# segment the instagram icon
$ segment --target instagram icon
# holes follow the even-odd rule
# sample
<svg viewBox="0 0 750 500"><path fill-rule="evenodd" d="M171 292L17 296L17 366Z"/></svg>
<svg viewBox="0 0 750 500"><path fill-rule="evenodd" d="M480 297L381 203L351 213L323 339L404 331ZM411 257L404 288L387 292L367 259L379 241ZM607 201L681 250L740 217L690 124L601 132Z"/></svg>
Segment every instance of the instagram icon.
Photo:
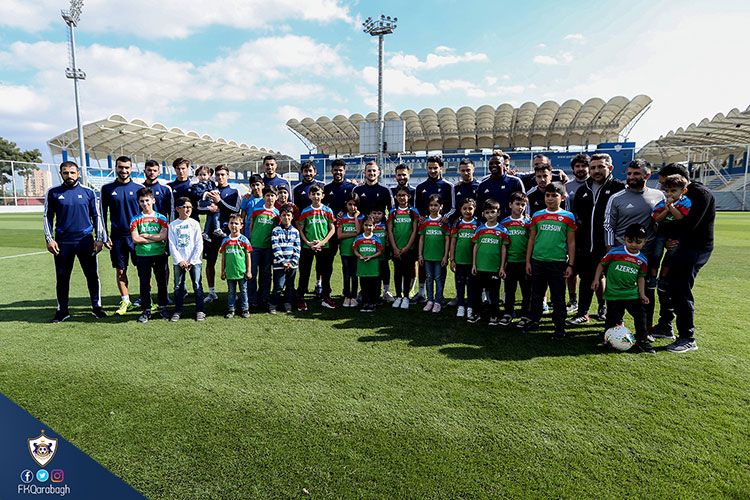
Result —
<svg viewBox="0 0 750 500"><path fill-rule="evenodd" d="M62 469L53 469L50 474L50 478L52 482L59 483L64 481L64 470Z"/></svg>

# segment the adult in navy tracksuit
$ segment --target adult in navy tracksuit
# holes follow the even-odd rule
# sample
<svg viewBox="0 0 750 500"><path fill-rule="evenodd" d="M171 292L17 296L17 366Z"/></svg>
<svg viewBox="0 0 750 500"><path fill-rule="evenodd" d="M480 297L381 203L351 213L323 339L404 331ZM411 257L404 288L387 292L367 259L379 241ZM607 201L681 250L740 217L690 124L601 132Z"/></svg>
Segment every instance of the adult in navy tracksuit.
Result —
<svg viewBox="0 0 750 500"><path fill-rule="evenodd" d="M198 202L190 188L191 184L190 177L190 160L181 157L174 160L172 165L177 179L167 184L172 189L173 199L176 200L182 197L186 197L190 199L192 204L196 209L191 211L190 217L196 220L200 220L197 208ZM178 214L176 212L172 215L171 220L178 218Z"/></svg>
<svg viewBox="0 0 750 500"><path fill-rule="evenodd" d="M464 201L469 198L477 200L477 191L479 183L474 177L475 168L473 162L468 159L463 159L459 164L459 172L461 179L453 186L453 204L454 210L450 218L451 226L461 215L461 207Z"/></svg>
<svg viewBox="0 0 750 500"><path fill-rule="evenodd" d="M131 261L135 266L136 260L135 250L130 231L130 223L133 217L140 212L136 192L144 186L133 181L131 177L132 167L132 160L125 156L119 156L115 162L116 178L114 182L104 185L101 190L101 201L103 218L105 225L109 214L110 224L109 238L105 244L110 251L112 267L116 269L116 278L119 291L121 295L121 303L117 313L124 314L130 303L128 286L127 267Z"/></svg>
<svg viewBox="0 0 750 500"><path fill-rule="evenodd" d="M390 190L378 182L381 174L379 167L376 162L371 160L365 166L365 183L356 187L353 191L359 196L360 202L359 209L362 215L367 215L374 210L381 211L385 214L389 213L393 203Z"/></svg>
<svg viewBox="0 0 750 500"><path fill-rule="evenodd" d="M315 179L317 172L315 164L310 161L305 161L301 167L301 171L302 181L293 188L292 193L292 200L300 212L312 204L308 194L311 186L317 185L324 189L324 183Z"/></svg>
<svg viewBox="0 0 750 500"><path fill-rule="evenodd" d="M331 166L332 182L324 186L324 198L323 203L330 208L336 216L346 211L346 201L356 186L351 182L345 178L346 170L346 163L342 159L337 159L332 162Z"/></svg>
<svg viewBox="0 0 750 500"><path fill-rule="evenodd" d="M277 165L275 157L272 155L268 155L263 158L264 175L263 180L264 186L272 186L278 188L281 186L286 186L287 192L291 192L291 187L289 181L277 174Z"/></svg>
<svg viewBox="0 0 750 500"><path fill-rule="evenodd" d="M439 194L443 202L443 216L450 217L454 209L453 202L453 186L442 178L443 159L434 155L427 158L427 167L428 179L416 186L415 206L422 217L426 217L429 213L428 205L430 196L434 194Z"/></svg>
<svg viewBox="0 0 750 500"><path fill-rule="evenodd" d="M80 184L78 180L80 172L77 164L67 160L60 165L60 173L63 183L59 186L50 188L45 196L44 215L44 232L48 251L55 256L57 309L53 320L54 324L69 319L69 287L72 270L77 256L86 279L94 316L101 319L106 316L101 306L100 286L96 256L101 250L106 237L106 233L97 198L93 190Z"/></svg>
<svg viewBox="0 0 750 500"><path fill-rule="evenodd" d="M502 154L500 155L493 155L489 162L489 167L490 175L482 180L477 189L477 210L481 215L485 201L492 198L500 204L500 220L510 215L509 199L511 194L518 191L526 193L522 181L516 177L506 173L508 159Z"/></svg>
<svg viewBox="0 0 750 500"><path fill-rule="evenodd" d="M151 189L153 193L155 202L154 205L154 210L167 218L170 223L174 218L174 201L173 192L170 185L162 184L157 180L161 173L161 166L156 160L147 160L144 166L144 180L143 185Z"/></svg>
<svg viewBox="0 0 750 500"><path fill-rule="evenodd" d="M391 193L391 197L395 200L398 189L403 186L409 191L409 201L408 205L411 207L415 207L416 188L409 184L410 174L410 169L407 165L402 163L395 167L394 171L397 184L394 186L389 188Z"/></svg>

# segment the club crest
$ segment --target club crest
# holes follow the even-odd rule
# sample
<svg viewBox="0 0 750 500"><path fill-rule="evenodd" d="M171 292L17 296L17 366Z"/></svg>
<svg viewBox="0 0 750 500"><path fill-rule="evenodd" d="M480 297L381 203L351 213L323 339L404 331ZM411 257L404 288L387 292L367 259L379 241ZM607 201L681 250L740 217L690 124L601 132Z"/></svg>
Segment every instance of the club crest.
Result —
<svg viewBox="0 0 750 500"><path fill-rule="evenodd" d="M33 439L29 438L28 443L29 450L32 457L39 466L43 467L50 462L56 453L57 449L58 439L46 437L42 429L41 435Z"/></svg>

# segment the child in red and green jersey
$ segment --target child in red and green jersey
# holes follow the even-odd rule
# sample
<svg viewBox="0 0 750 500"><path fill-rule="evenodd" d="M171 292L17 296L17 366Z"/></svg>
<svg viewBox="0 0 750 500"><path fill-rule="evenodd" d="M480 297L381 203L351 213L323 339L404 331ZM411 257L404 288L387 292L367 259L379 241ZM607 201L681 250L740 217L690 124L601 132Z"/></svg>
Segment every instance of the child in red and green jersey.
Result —
<svg viewBox="0 0 750 500"><path fill-rule="evenodd" d="M299 216L299 210L297 206L290 201L290 193L288 188L286 184L281 184L277 186L277 193L278 197L274 207L280 210L282 206L291 205L293 212L292 211L293 219L295 223Z"/></svg>
<svg viewBox="0 0 750 500"><path fill-rule="evenodd" d="M625 245L610 249L598 265L591 287L595 291L599 287L602 274L606 274L607 278L604 294L607 306L607 313L604 329L606 330L622 323L625 310L632 316L636 333L636 348L639 352L656 353L647 338L646 314L645 307L649 302L645 292L648 263L646 258L641 252L646 240L647 234L644 227L639 224L631 224L626 230L624 234Z"/></svg>
<svg viewBox="0 0 750 500"><path fill-rule="evenodd" d="M135 246L135 251L137 258L136 265L139 277L142 314L137 320L143 324L151 318L151 308L150 285L152 270L157 284L157 302L161 316L165 319L169 319L167 308L168 280L167 273L168 257L166 253L168 228L168 222L165 216L154 210L155 198L150 187L139 188L136 194L141 211L130 220L130 233Z"/></svg>
<svg viewBox="0 0 750 500"><path fill-rule="evenodd" d="M455 276L455 282L457 297L457 317L461 318L473 316L475 285L472 273L473 255L473 246L472 239L478 227L477 221L474 216L476 208L476 201L472 198L465 198L459 208L461 216L455 223L451 231L450 266Z"/></svg>
<svg viewBox="0 0 750 500"><path fill-rule="evenodd" d="M387 224L388 240L392 250L392 256L394 264L394 274L396 297L392 307L404 309L408 309L410 304L409 297L409 292L414 275L414 265L417 259L416 244L419 225L419 214L416 209L410 206L411 193L406 186L399 186L395 192L396 206L389 214Z"/></svg>
<svg viewBox="0 0 750 500"><path fill-rule="evenodd" d="M272 230L279 222L279 211L274 207L278 192L274 186L264 186L262 190L263 203L254 207L248 217L250 226L249 232L251 245L253 249L251 266L253 277L248 283L248 290L250 302L255 303L262 309L268 307L271 289L271 278L273 259L273 252L271 242Z"/></svg>
<svg viewBox="0 0 750 500"><path fill-rule="evenodd" d="M339 242L339 246L344 284L343 285L344 307L357 307L358 304L356 299L358 286L356 267L357 269L357 258L354 254L353 247L354 240L360 232L362 217L358 209L359 196L353 192L348 194L345 204L346 212L339 216L337 222L337 237Z"/></svg>
<svg viewBox="0 0 750 500"><path fill-rule="evenodd" d="M375 222L372 216L367 216L362 223L363 233L356 237L353 244L353 252L358 259L357 266L357 275L359 276L362 292L363 307L360 312L374 312L380 291L380 264L378 258L381 254L384 248L382 242L374 233Z"/></svg>
<svg viewBox="0 0 750 500"><path fill-rule="evenodd" d="M396 300L390 292L390 279L391 275L390 268L390 253L388 244L387 231L384 212L380 209L375 209L371 210L370 214L373 218L375 225L372 233L379 238L384 247L383 251L378 259L380 262L380 276L383 286L383 294L382 299L388 303L392 303Z"/></svg>
<svg viewBox="0 0 750 500"><path fill-rule="evenodd" d="M428 200L428 206L429 214L423 221L419 229L420 238L419 243L419 262L425 268L427 295L428 301L422 311L428 312L439 313L442 307L444 282L441 276L447 264L450 245L450 229L441 214L443 202L439 194L432 194Z"/></svg>
<svg viewBox="0 0 750 500"><path fill-rule="evenodd" d="M498 323L502 326L510 325L515 315L515 307L516 289L520 284L522 299L518 326L522 328L530 321L529 316L530 291L531 287L525 264L530 230L531 220L525 216L528 199L524 192L518 191L511 194L509 203L511 214L499 223L507 230L509 241L506 260L502 263L505 274L504 299L504 314Z"/></svg>
<svg viewBox="0 0 750 500"><path fill-rule="evenodd" d="M529 240L526 257L526 271L532 277L531 321L523 328L528 331L536 328L542 315L544 295L548 286L553 307L552 319L555 326L554 339L565 338L565 318L567 313L565 302L565 280L571 275L574 263L575 249L575 217L571 212L561 209L561 203L565 196L564 188L558 183L552 182L545 187L545 201L547 208L532 215Z"/></svg>
<svg viewBox="0 0 750 500"><path fill-rule="evenodd" d="M335 233L335 216L330 208L322 204L323 190L321 186L315 184L309 187L308 194L311 204L301 211L296 225L302 241L302 247L299 266L300 274L297 293L299 311L303 312L308 309L304 298L307 291L313 260L316 260L316 270L320 275L322 283L322 299L321 304L324 308L333 309L337 308L336 304L331 298L331 286L330 282L333 268L333 259L335 255L329 248L329 242Z"/></svg>
<svg viewBox="0 0 750 500"><path fill-rule="evenodd" d="M251 260L251 254L253 250L249 240L241 233L243 217L239 214L232 214L229 219L228 228L230 232L229 236L224 239L220 247L219 252L222 257L221 268L221 279L227 281L228 287L228 310L225 318L229 319L234 318L237 289L239 287L242 314L243 318L249 318L249 305L247 291L247 280L252 279Z"/></svg>
<svg viewBox="0 0 750 500"><path fill-rule="evenodd" d="M485 290L489 301L488 311L486 313L489 317L489 326L498 326L500 280L505 276L501 266L505 256L509 239L504 227L497 222L500 211L500 204L493 199L489 199L484 202L482 215L486 222L478 227L472 238L473 250L472 274L477 277L477 290ZM480 321L481 295L475 293L475 314L467 320L473 324Z"/></svg>

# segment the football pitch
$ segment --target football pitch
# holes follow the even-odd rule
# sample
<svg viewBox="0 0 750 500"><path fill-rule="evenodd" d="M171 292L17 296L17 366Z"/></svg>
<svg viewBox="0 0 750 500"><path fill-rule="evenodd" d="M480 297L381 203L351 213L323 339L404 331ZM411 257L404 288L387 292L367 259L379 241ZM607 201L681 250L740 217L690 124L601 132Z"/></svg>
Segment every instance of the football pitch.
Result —
<svg viewBox="0 0 750 500"><path fill-rule="evenodd" d="M49 324L55 306L53 258L44 251L40 214L0 215L0 391L150 498L384 498L551 497L580 498L666 497L673 498L746 497L750 492L750 270L750 214L721 213L716 222L716 250L696 283L698 351L679 356L662 350L667 341L657 341L657 356L617 353L595 347L600 323L561 343L550 340L549 329L534 334L470 324L452 318L452 307L437 316L413 308L408 313L383 306L374 316L348 309L322 310L315 304L307 314L223 319L223 304L210 304L204 325L186 318L175 324L159 320L137 325L137 313L95 321L90 314L84 279L77 263L72 282L72 319L60 325ZM111 314L119 300L106 250L99 258L104 306ZM341 281L337 256L334 293L340 292ZM452 278L449 274L447 296L453 296ZM131 283L137 288L135 269L130 270Z"/></svg>

